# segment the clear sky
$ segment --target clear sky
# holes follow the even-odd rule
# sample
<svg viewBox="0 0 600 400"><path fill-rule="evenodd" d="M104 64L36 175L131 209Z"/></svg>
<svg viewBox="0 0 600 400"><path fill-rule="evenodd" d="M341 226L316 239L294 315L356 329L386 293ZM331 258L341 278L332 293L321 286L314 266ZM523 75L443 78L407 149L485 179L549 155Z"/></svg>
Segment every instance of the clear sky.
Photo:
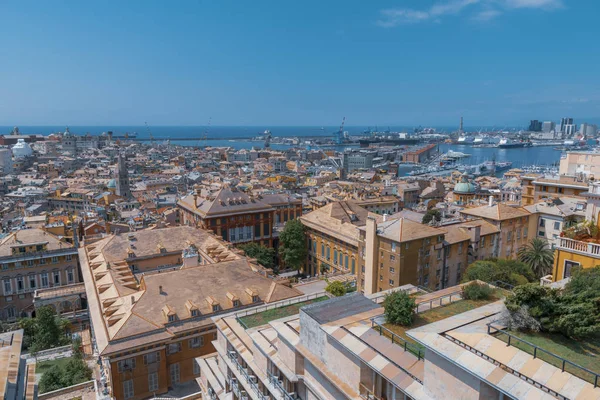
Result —
<svg viewBox="0 0 600 400"><path fill-rule="evenodd" d="M600 0L410 0L384 1L346 0L160 1L144 0L112 1L54 1L0 0L0 125L144 125L205 125L210 116L214 125L338 125L344 115L349 125L456 125L461 114L468 125L525 125L529 119L558 119L563 116L592 119L600 116Z"/></svg>

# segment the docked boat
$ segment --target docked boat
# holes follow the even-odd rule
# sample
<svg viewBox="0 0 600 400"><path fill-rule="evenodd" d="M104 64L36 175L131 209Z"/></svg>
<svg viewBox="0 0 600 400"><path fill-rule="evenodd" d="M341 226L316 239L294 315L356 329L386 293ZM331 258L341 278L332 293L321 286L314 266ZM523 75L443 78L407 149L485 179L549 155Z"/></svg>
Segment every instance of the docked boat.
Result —
<svg viewBox="0 0 600 400"><path fill-rule="evenodd" d="M457 144L462 145L470 145L474 143L475 139L473 136L462 135L460 136L459 136L457 140Z"/></svg>
<svg viewBox="0 0 600 400"><path fill-rule="evenodd" d="M510 139L504 138L505 139L501 139L498 145L499 148L516 148L531 147L532 143L529 141L518 141Z"/></svg>

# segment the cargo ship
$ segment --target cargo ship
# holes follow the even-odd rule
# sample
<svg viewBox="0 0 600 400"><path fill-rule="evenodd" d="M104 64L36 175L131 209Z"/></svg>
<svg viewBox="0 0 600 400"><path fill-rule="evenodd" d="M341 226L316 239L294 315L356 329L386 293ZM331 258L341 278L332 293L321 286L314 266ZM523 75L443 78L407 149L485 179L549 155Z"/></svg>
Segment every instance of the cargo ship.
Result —
<svg viewBox="0 0 600 400"><path fill-rule="evenodd" d="M532 143L529 141L517 141L510 139L501 139L498 145L498 148L515 148L532 147Z"/></svg>

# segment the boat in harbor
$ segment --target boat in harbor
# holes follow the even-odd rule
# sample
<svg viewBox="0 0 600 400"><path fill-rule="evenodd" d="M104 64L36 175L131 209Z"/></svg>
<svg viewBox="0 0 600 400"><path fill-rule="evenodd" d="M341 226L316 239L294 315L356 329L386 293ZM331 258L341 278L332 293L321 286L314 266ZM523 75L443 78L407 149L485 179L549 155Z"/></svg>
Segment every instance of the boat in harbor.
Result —
<svg viewBox="0 0 600 400"><path fill-rule="evenodd" d="M498 148L515 148L532 147L532 143L529 141L520 141L504 138L502 139L501 139L498 145Z"/></svg>

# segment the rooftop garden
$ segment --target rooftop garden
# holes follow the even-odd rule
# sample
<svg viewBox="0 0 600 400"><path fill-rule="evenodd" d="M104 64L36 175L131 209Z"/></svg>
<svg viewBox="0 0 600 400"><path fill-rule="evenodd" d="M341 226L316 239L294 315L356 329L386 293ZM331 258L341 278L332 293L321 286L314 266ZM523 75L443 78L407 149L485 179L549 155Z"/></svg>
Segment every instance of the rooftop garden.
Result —
<svg viewBox="0 0 600 400"><path fill-rule="evenodd" d="M409 330L426 325L472 310L504 298L507 292L502 289L493 288L484 284L473 283L463 287L462 291L454 292L452 302L439 305L439 299L433 302L433 308L416 314L419 299L401 291L392 293L386 297L384 303L386 321L380 333L391 338L395 334L394 343L404 347L404 341L408 342L406 349L416 355L423 356L424 348L411 339L406 333ZM423 304L429 304L429 300L425 300ZM397 340L399 336L403 340Z"/></svg>
<svg viewBox="0 0 600 400"><path fill-rule="evenodd" d="M506 310L499 322L508 330L495 333L498 339L508 341L508 337L512 335L511 344L531 354L535 351L538 357L562 369L563 359L566 359L565 370L590 382L595 383L595 375L583 370L578 365L600 375L600 265L594 268L574 270L570 280L563 289L556 289L531 283L515 288L514 293L505 300Z"/></svg>
<svg viewBox="0 0 600 400"><path fill-rule="evenodd" d="M594 243L600 243L599 236L599 229L597 225L592 220L588 220L577 224L565 224L566 228L561 232L560 236L575 240L576 240Z"/></svg>
<svg viewBox="0 0 600 400"><path fill-rule="evenodd" d="M301 307L318 302L326 300L330 297L327 296L323 296L297 303L268 310L262 312L241 317L237 320L247 329L253 328L255 327L265 325L274 320L298 314Z"/></svg>

